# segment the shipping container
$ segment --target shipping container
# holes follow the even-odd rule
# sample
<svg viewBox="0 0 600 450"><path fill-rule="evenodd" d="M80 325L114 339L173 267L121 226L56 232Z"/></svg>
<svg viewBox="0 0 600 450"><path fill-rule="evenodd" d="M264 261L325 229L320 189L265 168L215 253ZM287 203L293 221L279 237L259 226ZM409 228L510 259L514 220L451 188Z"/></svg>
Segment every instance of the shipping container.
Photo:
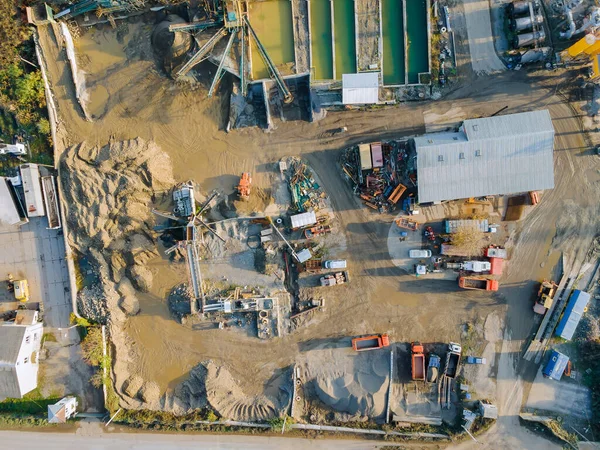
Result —
<svg viewBox="0 0 600 450"><path fill-rule="evenodd" d="M543 371L543 376L559 381L561 378L569 361L569 357L555 350L552 350L550 358Z"/></svg>
<svg viewBox="0 0 600 450"><path fill-rule="evenodd" d="M39 169L36 164L26 164L20 166L20 169L26 205L26 210L28 217L42 217L45 215L43 195L40 180Z"/></svg>
<svg viewBox="0 0 600 450"><path fill-rule="evenodd" d="M586 292L578 290L575 290L572 295L569 301L562 317L556 329L555 335L567 340L571 340L573 336L590 299L590 295Z"/></svg>
<svg viewBox="0 0 600 450"><path fill-rule="evenodd" d="M383 157L382 146L380 142L376 143L372 143L370 146L371 149L372 163L373 168L378 168L383 167L384 161L383 162Z"/></svg>
<svg viewBox="0 0 600 450"><path fill-rule="evenodd" d="M361 167L362 170L368 170L372 168L371 156L370 145L368 144L363 144L359 145L359 151Z"/></svg>

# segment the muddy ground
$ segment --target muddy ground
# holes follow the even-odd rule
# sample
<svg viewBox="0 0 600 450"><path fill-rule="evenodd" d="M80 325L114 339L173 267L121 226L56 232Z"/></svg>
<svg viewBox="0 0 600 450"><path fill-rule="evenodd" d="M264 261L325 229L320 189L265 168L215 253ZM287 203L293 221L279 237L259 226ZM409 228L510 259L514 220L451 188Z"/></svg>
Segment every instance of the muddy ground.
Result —
<svg viewBox="0 0 600 450"><path fill-rule="evenodd" d="M531 78L525 73L505 73L493 78L479 78L467 86L455 90L443 101L415 103L367 112L331 112L321 123L285 122L272 134L254 128L225 134L227 94L208 99L205 86L179 85L161 75L155 66L150 45L151 26L141 21L120 25L117 32L109 27L90 30L79 38L75 46L86 51L89 61L81 61L89 89L103 93L92 97L90 110L96 118L92 123L85 120L76 101L64 52L58 47L54 31L50 26L38 28L60 117L56 157L60 159L62 150L85 141L102 146L112 139L123 140L139 137L154 142L170 156L176 181L195 180L206 191L217 188L230 192L242 171L252 171L256 188L268 188L271 164L284 156L298 155L307 160L315 170L330 198L347 241L346 257L352 274L352 284L337 287L325 310L311 320L310 325L275 341L262 342L244 333L185 329L170 317L165 300L170 289L184 276L185 267L157 257L150 267L155 280L148 294L140 295L141 314L129 319L124 329L137 352L124 354L116 342L116 359L129 371L137 371L169 397L197 363L211 359L226 367L245 396L256 396L273 389L272 383L301 355L332 339L368 333L389 333L392 341L460 342L463 323L482 321L492 312L506 318L507 329L500 349L494 352L499 365L496 399L501 413L495 442L508 449L515 434L500 432L518 425L517 415L527 384L515 383L516 360L532 328L531 298L535 281L548 275L557 253L565 246L585 247L596 233L597 197L600 182L597 157L587 151L577 118L545 77ZM519 226L511 245L512 257L497 294L458 291L455 282L417 280L391 263L387 248L388 231L393 217L375 214L361 207L336 167L340 149L359 142L425 133L425 117L432 114L454 120L454 114L444 115L458 106L470 117L487 116L506 106L509 112L549 108L556 128L556 189L546 194L532 214ZM342 126L349 128L345 134L330 138L326 130ZM523 366L524 379L531 381L536 373Z"/></svg>

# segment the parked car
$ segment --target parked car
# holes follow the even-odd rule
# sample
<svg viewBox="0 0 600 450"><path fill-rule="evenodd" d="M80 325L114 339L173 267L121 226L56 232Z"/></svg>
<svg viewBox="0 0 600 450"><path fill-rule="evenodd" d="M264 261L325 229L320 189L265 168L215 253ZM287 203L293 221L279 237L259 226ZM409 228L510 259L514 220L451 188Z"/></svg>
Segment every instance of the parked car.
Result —
<svg viewBox="0 0 600 450"><path fill-rule="evenodd" d="M413 249L409 251L409 257L412 258L428 258L432 256L432 254L431 250L425 249L427 250L419 249Z"/></svg>

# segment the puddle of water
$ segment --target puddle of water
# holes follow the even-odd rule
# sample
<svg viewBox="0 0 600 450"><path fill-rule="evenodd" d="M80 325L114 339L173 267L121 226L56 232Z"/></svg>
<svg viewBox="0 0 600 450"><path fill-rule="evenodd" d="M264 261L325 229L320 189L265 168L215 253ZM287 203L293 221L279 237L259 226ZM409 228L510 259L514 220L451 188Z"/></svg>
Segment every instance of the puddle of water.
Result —
<svg viewBox="0 0 600 450"><path fill-rule="evenodd" d="M97 119L101 117L106 111L107 104L109 97L108 90L104 86L100 85L96 85L88 90L89 98L86 105L88 111L93 118Z"/></svg>
<svg viewBox="0 0 600 450"><path fill-rule="evenodd" d="M427 24L427 6L425 0L411 0L406 3L407 29L407 43L408 65L408 84L419 83L418 74L424 72L428 72L428 47Z"/></svg>
<svg viewBox="0 0 600 450"><path fill-rule="evenodd" d="M342 79L342 74L356 73L357 69L356 64L355 18L354 15L354 2L346 0L334 0L334 25L335 47L336 69L336 79Z"/></svg>
<svg viewBox="0 0 600 450"><path fill-rule="evenodd" d="M382 27L383 49L383 72L384 84L390 85L405 84L404 51L403 13L401 0L382 0Z"/></svg>
<svg viewBox="0 0 600 450"><path fill-rule="evenodd" d="M290 69L284 66L295 62L291 4L290 0L272 0L249 3L249 15L252 26L273 62L283 74L292 73ZM253 40L252 41L252 74L254 79L270 78L269 72Z"/></svg>
<svg viewBox="0 0 600 450"><path fill-rule="evenodd" d="M314 68L314 78L317 80L328 80L333 79L333 64L331 10L330 4L329 0L313 0L310 2L311 36L311 43L312 65Z"/></svg>

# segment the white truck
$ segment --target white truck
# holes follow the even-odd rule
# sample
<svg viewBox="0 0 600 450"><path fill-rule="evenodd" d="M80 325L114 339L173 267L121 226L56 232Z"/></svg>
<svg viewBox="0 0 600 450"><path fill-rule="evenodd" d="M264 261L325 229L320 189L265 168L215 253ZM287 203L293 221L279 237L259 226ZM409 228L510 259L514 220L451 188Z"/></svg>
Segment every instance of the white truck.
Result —
<svg viewBox="0 0 600 450"><path fill-rule="evenodd" d="M467 271L477 273L487 272L491 271L491 263L488 261L464 261L466 262L452 263L446 263L446 267L447 269Z"/></svg>

